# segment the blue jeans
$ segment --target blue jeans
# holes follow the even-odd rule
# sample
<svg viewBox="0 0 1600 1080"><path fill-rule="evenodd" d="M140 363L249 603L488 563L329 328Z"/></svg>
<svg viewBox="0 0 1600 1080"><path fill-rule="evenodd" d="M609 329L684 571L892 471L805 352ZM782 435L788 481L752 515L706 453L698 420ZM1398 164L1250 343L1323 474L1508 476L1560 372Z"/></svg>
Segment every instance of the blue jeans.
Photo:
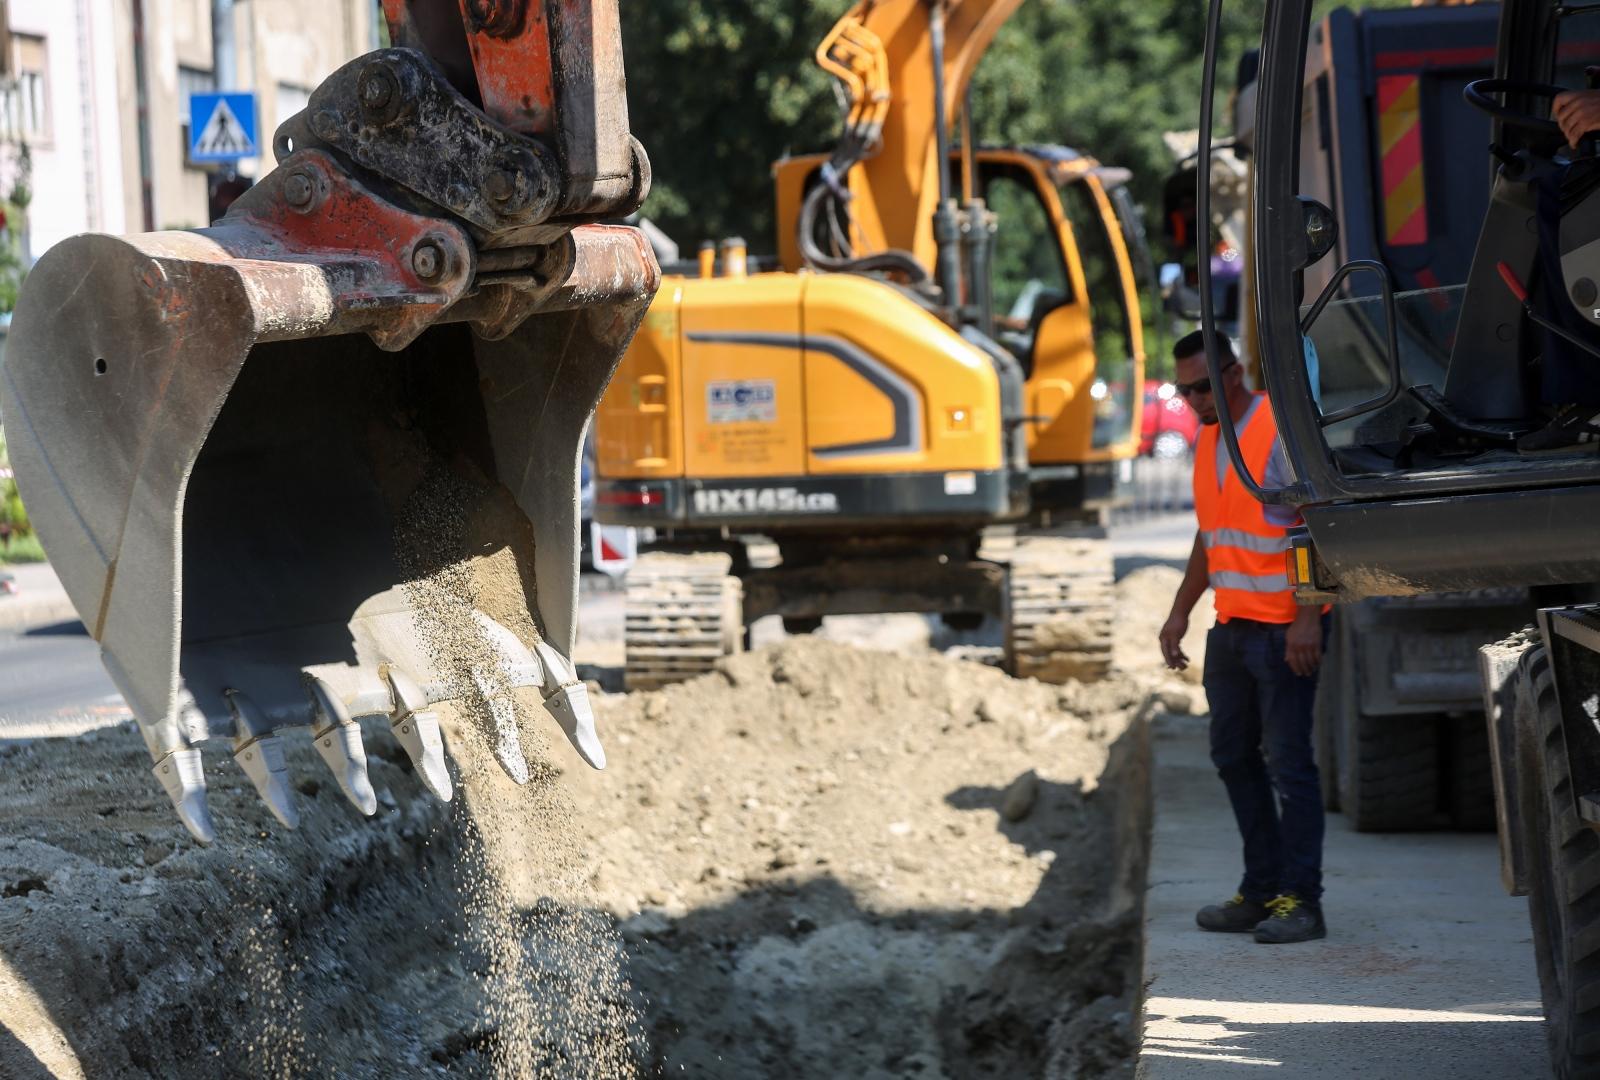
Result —
<svg viewBox="0 0 1600 1080"><path fill-rule="evenodd" d="M1243 842L1245 873L1238 890L1247 900L1260 902L1289 891L1312 904L1322 895L1321 871L1324 821L1319 775L1313 752L1312 731L1316 678L1296 676L1285 661L1285 626L1236 619L1215 625L1208 634L1203 681L1211 711L1211 757L1226 788Z"/></svg>

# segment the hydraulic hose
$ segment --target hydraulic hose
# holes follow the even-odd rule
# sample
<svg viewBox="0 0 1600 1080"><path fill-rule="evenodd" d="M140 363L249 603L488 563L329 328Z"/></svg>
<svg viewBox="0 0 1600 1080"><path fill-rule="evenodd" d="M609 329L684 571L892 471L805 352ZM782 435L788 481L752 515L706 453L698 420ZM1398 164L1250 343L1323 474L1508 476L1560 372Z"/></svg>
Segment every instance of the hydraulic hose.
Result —
<svg viewBox="0 0 1600 1080"><path fill-rule="evenodd" d="M912 253L897 248L864 256L833 256L821 250L814 239L819 216L832 194L826 181L815 186L807 195L800 214L798 238L802 256L808 265L825 271L866 273L877 272L897 272L905 275L912 286L925 286L930 280L930 273Z"/></svg>

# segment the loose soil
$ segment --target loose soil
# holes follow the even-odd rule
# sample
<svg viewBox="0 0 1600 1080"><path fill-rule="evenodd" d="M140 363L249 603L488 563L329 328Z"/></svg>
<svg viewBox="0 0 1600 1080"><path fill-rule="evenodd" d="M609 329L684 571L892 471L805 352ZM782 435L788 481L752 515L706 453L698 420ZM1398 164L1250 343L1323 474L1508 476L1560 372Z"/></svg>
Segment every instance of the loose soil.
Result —
<svg viewBox="0 0 1600 1080"><path fill-rule="evenodd" d="M0 748L0 1077L319 1076L1097 1077L1130 1075L1148 806L1144 722L1155 709L1187 710L1198 688L1154 670L1154 639L1177 576L1157 567L1123 581L1118 674L1094 685L1045 686L911 644L879 653L820 638L796 638L726 662L717 673L655 693L595 696L611 768L589 772L529 697L517 709L530 780L520 788L502 773L479 724L445 718L458 784L450 807L429 798L380 724L366 728L378 817L367 821L345 802L306 740L290 739L303 825L292 834L277 827L221 748L208 748L208 776L220 843L203 850L177 824L132 728Z"/></svg>

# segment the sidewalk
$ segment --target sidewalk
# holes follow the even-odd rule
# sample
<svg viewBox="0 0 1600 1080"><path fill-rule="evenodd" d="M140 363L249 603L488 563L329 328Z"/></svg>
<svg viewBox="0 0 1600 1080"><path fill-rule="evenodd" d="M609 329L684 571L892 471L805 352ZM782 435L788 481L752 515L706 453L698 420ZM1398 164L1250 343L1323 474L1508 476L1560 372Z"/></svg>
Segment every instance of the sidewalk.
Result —
<svg viewBox="0 0 1600 1080"><path fill-rule="evenodd" d="M0 596L0 630L14 630L53 624L69 620L76 621L78 616L49 563L7 565L3 570L15 578L20 590L18 595Z"/></svg>
<svg viewBox="0 0 1600 1080"><path fill-rule="evenodd" d="M1495 838L1489 834L1357 834L1340 815L1330 815L1326 850L1328 940L1297 945L1259 946L1247 935L1206 934L1194 926L1194 911L1231 894L1239 874L1239 842L1223 790L1208 759L1205 717L1160 720L1155 730L1155 826L1146 920L1146 1020L1138 1075L1149 1080L1248 1077L1402 1077L1406 1080L1519 1080L1550 1075L1525 900L1506 896L1500 886Z"/></svg>

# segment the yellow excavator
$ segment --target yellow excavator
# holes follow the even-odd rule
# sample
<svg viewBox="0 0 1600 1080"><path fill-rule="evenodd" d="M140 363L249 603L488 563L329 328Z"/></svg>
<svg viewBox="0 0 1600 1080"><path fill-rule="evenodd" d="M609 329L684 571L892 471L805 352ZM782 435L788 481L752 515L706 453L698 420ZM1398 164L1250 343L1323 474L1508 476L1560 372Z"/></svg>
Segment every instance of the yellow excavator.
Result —
<svg viewBox="0 0 1600 1080"><path fill-rule="evenodd" d="M653 528L656 542L630 571L626 616L627 684L644 688L692 677L739 647L755 618L778 613L792 632L814 628L823 616L896 611L939 613L956 627L996 615L1004 621L1009 670L1047 678L1098 675L1109 665L1110 558L1097 527L1112 496L1117 463L1135 454L1144 352L1135 259L1144 247L1122 171L1064 147L982 148L973 141L966 89L979 60L1022 0L864 0L841 18L818 48L817 60L844 88L850 105L833 154L788 158L775 165L778 254L763 267L738 239L703 248L698 265L673 266L596 413L596 521ZM986 527L1007 522L1025 528L1010 554L978 554ZM777 542L780 565L754 566L745 537L757 533Z"/></svg>

